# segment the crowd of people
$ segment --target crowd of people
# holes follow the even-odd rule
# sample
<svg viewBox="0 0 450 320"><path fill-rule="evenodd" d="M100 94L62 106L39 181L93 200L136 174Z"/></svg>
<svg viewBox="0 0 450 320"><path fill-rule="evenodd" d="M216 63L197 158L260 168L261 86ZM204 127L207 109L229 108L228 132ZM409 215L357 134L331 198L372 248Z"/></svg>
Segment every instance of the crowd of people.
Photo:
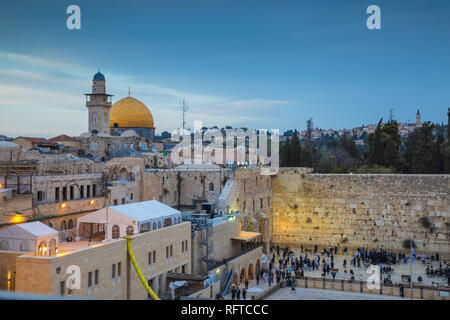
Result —
<svg viewBox="0 0 450 320"><path fill-rule="evenodd" d="M380 269L380 280L384 280L384 284L391 283L391 275L394 271L396 265L409 263L410 255L381 249L375 249L357 248L353 253L349 253L347 248L341 249L337 247L322 248L321 252L316 244L313 249L305 248L301 245L299 254L297 254L287 246L283 248L276 246L272 246L268 255L268 268L261 270L259 274L256 274L256 283L258 286L260 281L264 281L270 287L274 282L279 283L285 280L287 286L292 286L292 290L295 290L295 286L296 278L305 278L305 271L321 271L321 276L336 279L340 265L338 266L336 260L336 254L342 254L350 257L342 260L342 268L344 277L351 280L355 280L355 271L352 269L361 268L365 269L370 265L378 265ZM447 283L450 283L450 265L445 261L439 263L439 268L435 268L431 265L427 265L425 271L427 276L432 277L441 277L447 279ZM233 285L231 293L233 300L245 300L247 297L248 283L248 279L245 279L245 286L241 289L239 286ZM440 261L439 253L428 258L425 254L413 254L414 261L420 261L424 264L433 261ZM421 276L418 276L419 283L423 280Z"/></svg>

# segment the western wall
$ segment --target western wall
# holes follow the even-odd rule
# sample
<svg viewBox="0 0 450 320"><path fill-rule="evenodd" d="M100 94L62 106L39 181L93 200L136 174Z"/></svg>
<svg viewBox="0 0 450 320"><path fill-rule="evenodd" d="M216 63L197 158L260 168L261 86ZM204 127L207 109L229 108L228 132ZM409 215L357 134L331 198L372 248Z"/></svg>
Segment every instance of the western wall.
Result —
<svg viewBox="0 0 450 320"><path fill-rule="evenodd" d="M274 245L297 247L301 245L309 247L316 245L354 248L361 247L406 250L408 241L413 239L417 253L425 252L429 255L439 252L448 256L450 252L449 232L450 228L450 175L420 175L348 174L312 174L307 168L280 168L278 175L272 177L273 198L272 241Z"/></svg>

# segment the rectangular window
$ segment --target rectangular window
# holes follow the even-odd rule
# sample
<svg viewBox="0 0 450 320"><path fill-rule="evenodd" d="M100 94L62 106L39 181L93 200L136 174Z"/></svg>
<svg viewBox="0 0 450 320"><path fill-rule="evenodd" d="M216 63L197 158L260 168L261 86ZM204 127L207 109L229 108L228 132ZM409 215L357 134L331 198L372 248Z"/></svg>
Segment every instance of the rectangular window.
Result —
<svg viewBox="0 0 450 320"><path fill-rule="evenodd" d="M96 285L100 284L99 283L99 270L97 270L99 269L95 270L94 283Z"/></svg>
<svg viewBox="0 0 450 320"><path fill-rule="evenodd" d="M182 241L182 253L184 253L184 243L186 242Z"/></svg>
<svg viewBox="0 0 450 320"><path fill-rule="evenodd" d="M60 199L60 189L61 188L57 187L55 189L55 202L58 202Z"/></svg>
<svg viewBox="0 0 450 320"><path fill-rule="evenodd" d="M263 198L260 198L260 208L263 208Z"/></svg>
<svg viewBox="0 0 450 320"><path fill-rule="evenodd" d="M117 276L120 277L121 275L121 263L120 261L117 265Z"/></svg>
<svg viewBox="0 0 450 320"><path fill-rule="evenodd" d="M112 278L113 280L116 276L116 266L114 263L112 266Z"/></svg>
<svg viewBox="0 0 450 320"><path fill-rule="evenodd" d="M270 197L268 197L268 205L270 208Z"/></svg>
<svg viewBox="0 0 450 320"><path fill-rule="evenodd" d="M87 188L86 192L86 196L89 198L91 196L90 193L90 185L88 185Z"/></svg>
<svg viewBox="0 0 450 320"><path fill-rule="evenodd" d="M63 187L63 201L66 201L67 199L67 187Z"/></svg>
<svg viewBox="0 0 450 320"><path fill-rule="evenodd" d="M80 188L80 198L84 198L84 187L83 184Z"/></svg>
<svg viewBox="0 0 450 320"><path fill-rule="evenodd" d="M131 193L130 195L130 199L133 200L133 195L135 194Z"/></svg>
<svg viewBox="0 0 450 320"><path fill-rule="evenodd" d="M38 202L42 202L43 201L44 195L43 191L38 191L37 194L37 200Z"/></svg>
<svg viewBox="0 0 450 320"><path fill-rule="evenodd" d="M92 196L95 197L96 195L96 185L93 185L92 188Z"/></svg>
<svg viewBox="0 0 450 320"><path fill-rule="evenodd" d="M156 263L156 251L153 251L153 263Z"/></svg>
<svg viewBox="0 0 450 320"><path fill-rule="evenodd" d="M170 245L170 257L173 257L173 247L174 246Z"/></svg>
<svg viewBox="0 0 450 320"><path fill-rule="evenodd" d="M166 258L169 258L169 248L167 245L166 250Z"/></svg>
<svg viewBox="0 0 450 320"><path fill-rule="evenodd" d="M185 251L188 251L188 240L185 240Z"/></svg>
<svg viewBox="0 0 450 320"><path fill-rule="evenodd" d="M149 252L148 255L148 264L151 265L152 263L152 252Z"/></svg>
<svg viewBox="0 0 450 320"><path fill-rule="evenodd" d="M114 206L116 206L118 203L117 199L114 199L113 204L114 202Z"/></svg>
<svg viewBox="0 0 450 320"><path fill-rule="evenodd" d="M122 204L125 204L125 198L122 198L121 202L122 200Z"/></svg>
<svg viewBox="0 0 450 320"><path fill-rule="evenodd" d="M70 186L70 198L71 200L74 199L74 186Z"/></svg>
<svg viewBox="0 0 450 320"><path fill-rule="evenodd" d="M89 272L88 275L88 288L92 287L92 272Z"/></svg>

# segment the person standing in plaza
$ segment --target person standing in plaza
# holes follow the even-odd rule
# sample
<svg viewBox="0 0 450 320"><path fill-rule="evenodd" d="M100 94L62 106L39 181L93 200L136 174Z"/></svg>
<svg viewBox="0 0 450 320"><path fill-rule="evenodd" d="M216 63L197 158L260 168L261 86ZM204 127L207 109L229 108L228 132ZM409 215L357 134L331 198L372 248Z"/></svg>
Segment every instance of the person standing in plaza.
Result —
<svg viewBox="0 0 450 320"><path fill-rule="evenodd" d="M236 294L237 301L238 300L240 300L240 297L241 293L240 288L238 288Z"/></svg>
<svg viewBox="0 0 450 320"><path fill-rule="evenodd" d="M248 290L249 281L247 277L245 280L245 289Z"/></svg>
<svg viewBox="0 0 450 320"><path fill-rule="evenodd" d="M236 294L236 289L233 285L231 292L231 299L234 300L235 300Z"/></svg>

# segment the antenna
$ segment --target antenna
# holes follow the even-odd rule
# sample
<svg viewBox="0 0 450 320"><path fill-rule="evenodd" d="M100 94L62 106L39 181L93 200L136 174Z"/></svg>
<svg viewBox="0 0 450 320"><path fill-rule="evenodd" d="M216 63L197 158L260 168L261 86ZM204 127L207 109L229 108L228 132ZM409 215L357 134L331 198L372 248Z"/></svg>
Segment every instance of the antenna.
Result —
<svg viewBox="0 0 450 320"><path fill-rule="evenodd" d="M184 98L181 104L180 108L182 112L182 127L183 133L182 133L184 136L185 124L185 114L188 109L188 107L185 102L185 100Z"/></svg>

